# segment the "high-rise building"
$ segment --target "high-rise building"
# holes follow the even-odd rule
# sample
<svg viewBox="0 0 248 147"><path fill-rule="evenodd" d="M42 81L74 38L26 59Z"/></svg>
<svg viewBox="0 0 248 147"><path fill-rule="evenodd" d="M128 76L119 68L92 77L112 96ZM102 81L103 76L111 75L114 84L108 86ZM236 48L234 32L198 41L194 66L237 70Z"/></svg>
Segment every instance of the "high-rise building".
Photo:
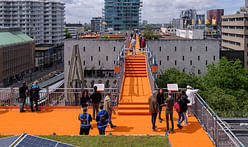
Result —
<svg viewBox="0 0 248 147"><path fill-rule="evenodd" d="M235 51L239 53L242 52L244 56L239 59L243 62L244 67L248 68L248 14L246 10L248 10L248 7L242 7L240 11L244 13L239 13L231 15L228 15L222 16L222 50L235 52ZM246 4L245 2L246 5L248 1L246 0Z"/></svg>
<svg viewBox="0 0 248 147"><path fill-rule="evenodd" d="M21 31L34 39L37 45L42 44L59 44L63 43L64 37L64 22L65 4L56 0L0 0L0 28L21 28Z"/></svg>
<svg viewBox="0 0 248 147"><path fill-rule="evenodd" d="M194 9L187 9L189 10L185 10L181 11L180 19L183 21L183 28L187 28L189 27L193 29L204 29L205 19L205 14L197 14L197 11Z"/></svg>
<svg viewBox="0 0 248 147"><path fill-rule="evenodd" d="M103 22L104 22L102 18L103 17L93 17L91 21L91 31L96 32L104 32L104 26Z"/></svg>
<svg viewBox="0 0 248 147"><path fill-rule="evenodd" d="M219 25L221 25L222 19L221 18L224 14L224 9L216 9L212 10L208 10L207 13L207 18L210 23L211 24L212 24L212 20L216 20L216 24Z"/></svg>
<svg viewBox="0 0 248 147"><path fill-rule="evenodd" d="M84 31L84 28L82 24L66 24L65 27L65 29L69 30L68 31L72 36L72 38L76 38L78 34L79 34L83 31L79 31L83 29Z"/></svg>
<svg viewBox="0 0 248 147"><path fill-rule="evenodd" d="M141 13L142 1L140 0L105 0L104 13L103 11L104 17L104 18L107 24L106 26L107 28L111 28L115 31L124 31L128 30L137 29L139 28L139 24L141 20Z"/></svg>

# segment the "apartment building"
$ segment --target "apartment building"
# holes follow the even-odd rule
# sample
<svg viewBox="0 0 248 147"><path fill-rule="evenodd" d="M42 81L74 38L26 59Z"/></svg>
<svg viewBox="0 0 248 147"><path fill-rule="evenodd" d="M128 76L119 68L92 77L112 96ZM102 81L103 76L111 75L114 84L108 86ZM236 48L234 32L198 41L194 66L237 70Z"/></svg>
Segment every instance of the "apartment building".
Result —
<svg viewBox="0 0 248 147"><path fill-rule="evenodd" d="M36 45L45 44L58 45L63 43L64 37L64 22L65 4L57 0L0 0L0 28L21 28L21 31L35 40Z"/></svg>

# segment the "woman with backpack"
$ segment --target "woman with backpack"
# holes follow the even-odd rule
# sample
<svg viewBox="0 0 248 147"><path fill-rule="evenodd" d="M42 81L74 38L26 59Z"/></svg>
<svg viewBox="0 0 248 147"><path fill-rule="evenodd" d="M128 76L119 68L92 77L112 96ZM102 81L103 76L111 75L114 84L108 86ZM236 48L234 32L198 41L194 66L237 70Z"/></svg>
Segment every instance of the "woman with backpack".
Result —
<svg viewBox="0 0 248 147"><path fill-rule="evenodd" d="M189 103L189 99L188 101L187 97L185 97L185 91L183 91L181 96L181 94L180 93L177 99L177 104L179 105L179 109L177 109L178 115L178 122L177 126L180 130L181 129L184 127L180 125L182 124L181 123L185 120L185 116L184 113L186 113L187 109L187 104Z"/></svg>
<svg viewBox="0 0 248 147"><path fill-rule="evenodd" d="M87 107L86 108L88 107L88 103L89 99L88 90L84 90L82 96L80 100L80 103L82 107L83 108Z"/></svg>

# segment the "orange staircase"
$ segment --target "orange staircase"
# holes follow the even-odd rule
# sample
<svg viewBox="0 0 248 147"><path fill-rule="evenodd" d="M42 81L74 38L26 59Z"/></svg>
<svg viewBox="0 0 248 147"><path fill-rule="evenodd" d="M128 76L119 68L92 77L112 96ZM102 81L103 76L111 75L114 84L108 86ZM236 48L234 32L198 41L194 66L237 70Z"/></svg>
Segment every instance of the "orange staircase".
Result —
<svg viewBox="0 0 248 147"><path fill-rule="evenodd" d="M152 94L149 82L148 76L146 59L146 55L141 53L142 52L138 49L140 48L139 42L139 38L137 36L136 43L136 47L135 51L136 55L131 55L133 54L129 51L124 55L126 55L125 62L125 76L121 94L120 101L118 108L118 114L121 115L150 115L149 110L148 99ZM129 44L129 48L131 48L130 43Z"/></svg>

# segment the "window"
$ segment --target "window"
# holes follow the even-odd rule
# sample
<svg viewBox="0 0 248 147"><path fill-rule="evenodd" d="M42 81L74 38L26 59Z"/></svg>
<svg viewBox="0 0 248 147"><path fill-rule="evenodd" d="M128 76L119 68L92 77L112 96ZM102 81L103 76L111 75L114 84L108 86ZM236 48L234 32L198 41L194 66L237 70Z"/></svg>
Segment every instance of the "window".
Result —
<svg viewBox="0 0 248 147"><path fill-rule="evenodd" d="M200 68L198 71L198 75L202 74L201 73Z"/></svg>
<svg viewBox="0 0 248 147"><path fill-rule="evenodd" d="M160 45L160 53L162 49Z"/></svg>
<svg viewBox="0 0 248 147"><path fill-rule="evenodd" d="M85 65L85 60L83 63L84 67Z"/></svg>
<svg viewBox="0 0 248 147"><path fill-rule="evenodd" d="M85 47L83 47L83 51L85 52Z"/></svg>
<svg viewBox="0 0 248 147"><path fill-rule="evenodd" d="M185 57L183 55L182 58L183 62L185 59Z"/></svg>
<svg viewBox="0 0 248 147"><path fill-rule="evenodd" d="M183 68L183 72L185 72L185 68Z"/></svg>
<svg viewBox="0 0 248 147"><path fill-rule="evenodd" d="M175 53L177 51L177 47L175 47Z"/></svg>
<svg viewBox="0 0 248 147"><path fill-rule="evenodd" d="M106 56L106 61L108 61L108 56Z"/></svg>
<svg viewBox="0 0 248 147"><path fill-rule="evenodd" d="M169 56L167 56L167 61L169 61Z"/></svg>
<svg viewBox="0 0 248 147"><path fill-rule="evenodd" d="M91 56L91 61L93 61L93 56Z"/></svg>
<svg viewBox="0 0 248 147"><path fill-rule="evenodd" d="M70 65L70 61L68 61L68 65Z"/></svg>
<svg viewBox="0 0 248 147"><path fill-rule="evenodd" d="M193 63L191 59L190 61L190 65L193 65Z"/></svg>
<svg viewBox="0 0 248 147"><path fill-rule="evenodd" d="M101 61L99 59L99 67L101 65Z"/></svg>
<svg viewBox="0 0 248 147"><path fill-rule="evenodd" d="M162 63L160 59L160 61L160 66Z"/></svg>
<svg viewBox="0 0 248 147"><path fill-rule="evenodd" d="M198 56L198 61L200 61L200 56Z"/></svg>
<svg viewBox="0 0 248 147"><path fill-rule="evenodd" d="M192 52L192 45L190 48L190 52Z"/></svg>
<svg viewBox="0 0 248 147"><path fill-rule="evenodd" d="M100 53L101 49L99 46L99 51Z"/></svg>
<svg viewBox="0 0 248 147"><path fill-rule="evenodd" d="M206 65L208 65L208 61L206 59Z"/></svg>
<svg viewBox="0 0 248 147"><path fill-rule="evenodd" d="M116 61L114 59L114 65Z"/></svg>
<svg viewBox="0 0 248 147"><path fill-rule="evenodd" d="M214 62L216 59L216 57L214 55L213 58Z"/></svg>
<svg viewBox="0 0 248 147"><path fill-rule="evenodd" d="M177 65L177 61L175 59L175 65Z"/></svg>
<svg viewBox="0 0 248 147"><path fill-rule="evenodd" d="M116 51L116 47L114 47L114 53Z"/></svg>
<svg viewBox="0 0 248 147"><path fill-rule="evenodd" d="M206 48L206 53L208 51L208 47L206 45L205 50Z"/></svg>

